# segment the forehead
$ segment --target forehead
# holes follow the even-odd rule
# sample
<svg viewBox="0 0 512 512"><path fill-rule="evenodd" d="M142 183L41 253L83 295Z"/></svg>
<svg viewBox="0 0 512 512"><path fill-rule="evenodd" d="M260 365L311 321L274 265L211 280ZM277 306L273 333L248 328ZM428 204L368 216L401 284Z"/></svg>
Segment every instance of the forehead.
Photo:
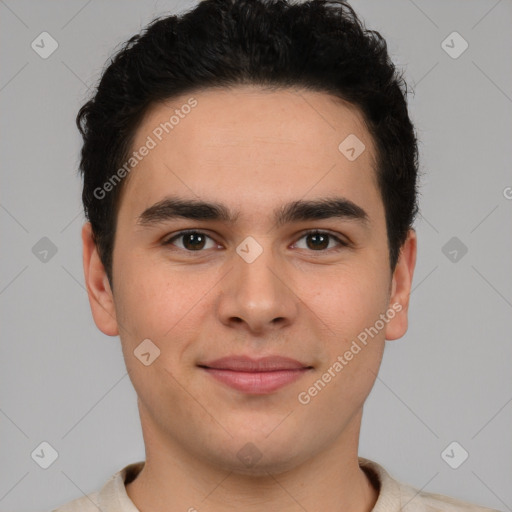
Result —
<svg viewBox="0 0 512 512"><path fill-rule="evenodd" d="M256 207L261 210L277 203L338 192L355 200L380 199L376 185L374 145L360 112L353 106L325 93L297 89L265 90L250 85L231 89L209 89L185 95L151 107L138 128L131 149L136 151L145 146L150 148L134 167L124 188L122 202L131 210L140 210L170 194ZM350 160L352 146L360 155Z"/></svg>

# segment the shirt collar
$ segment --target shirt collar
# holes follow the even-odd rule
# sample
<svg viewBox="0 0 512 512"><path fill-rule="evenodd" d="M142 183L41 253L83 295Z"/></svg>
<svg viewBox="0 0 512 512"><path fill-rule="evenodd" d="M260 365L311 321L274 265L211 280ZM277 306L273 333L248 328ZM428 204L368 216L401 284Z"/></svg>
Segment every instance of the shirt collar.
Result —
<svg viewBox="0 0 512 512"><path fill-rule="evenodd" d="M404 486L392 478L382 466L371 460L359 457L359 464L368 477L379 492L378 498L372 512L388 512L401 510L408 502L414 498L414 494L407 500L402 499L407 497L404 491L407 491L407 486ZM105 484L98 494L98 506L102 512L140 512L127 494L125 485L135 479L144 466L144 461L130 464L112 476Z"/></svg>

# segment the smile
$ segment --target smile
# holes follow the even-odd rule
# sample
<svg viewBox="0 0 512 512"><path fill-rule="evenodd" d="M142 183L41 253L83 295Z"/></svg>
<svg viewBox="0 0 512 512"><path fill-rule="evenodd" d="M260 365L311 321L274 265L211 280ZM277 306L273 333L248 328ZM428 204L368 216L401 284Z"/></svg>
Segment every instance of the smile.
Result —
<svg viewBox="0 0 512 512"><path fill-rule="evenodd" d="M247 356L230 356L206 363L197 365L216 380L236 390L251 394L267 394L275 391L297 380L313 368L293 359L277 356L272 356L259 359L254 359Z"/></svg>

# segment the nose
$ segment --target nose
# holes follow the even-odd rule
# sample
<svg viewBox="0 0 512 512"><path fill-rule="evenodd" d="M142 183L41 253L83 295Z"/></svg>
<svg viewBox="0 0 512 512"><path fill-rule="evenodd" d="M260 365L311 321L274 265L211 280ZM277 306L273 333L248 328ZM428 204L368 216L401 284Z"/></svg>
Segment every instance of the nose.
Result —
<svg viewBox="0 0 512 512"><path fill-rule="evenodd" d="M284 267L285 262L274 256L270 248L266 248L254 261L250 262L237 254L233 254L233 266L231 270L222 281L221 292L218 305L218 314L222 323L233 328L245 330L254 334L264 334L268 331L275 331L293 323L298 313L299 300L293 291L293 286Z"/></svg>

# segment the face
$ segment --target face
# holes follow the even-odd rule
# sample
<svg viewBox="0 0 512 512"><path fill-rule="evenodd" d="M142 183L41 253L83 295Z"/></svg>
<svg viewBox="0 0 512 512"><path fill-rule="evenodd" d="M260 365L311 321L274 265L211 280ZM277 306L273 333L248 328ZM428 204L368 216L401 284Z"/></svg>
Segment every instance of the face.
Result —
<svg viewBox="0 0 512 512"><path fill-rule="evenodd" d="M120 335L126 365L137 394L146 444L182 451L214 465L237 472L285 471L331 447L356 450L362 407L378 373L385 340L401 337L407 328L407 307L415 255L415 237L411 230L394 274L390 272L384 207L376 181L374 144L357 109L322 93L289 89L270 92L249 86L230 90L205 90L151 108L139 128L132 149L153 146L131 171L120 202L113 258L113 294L90 237L90 227L84 226L84 264L92 310L97 325L105 334ZM161 128L178 109L180 113L167 133Z"/></svg>

